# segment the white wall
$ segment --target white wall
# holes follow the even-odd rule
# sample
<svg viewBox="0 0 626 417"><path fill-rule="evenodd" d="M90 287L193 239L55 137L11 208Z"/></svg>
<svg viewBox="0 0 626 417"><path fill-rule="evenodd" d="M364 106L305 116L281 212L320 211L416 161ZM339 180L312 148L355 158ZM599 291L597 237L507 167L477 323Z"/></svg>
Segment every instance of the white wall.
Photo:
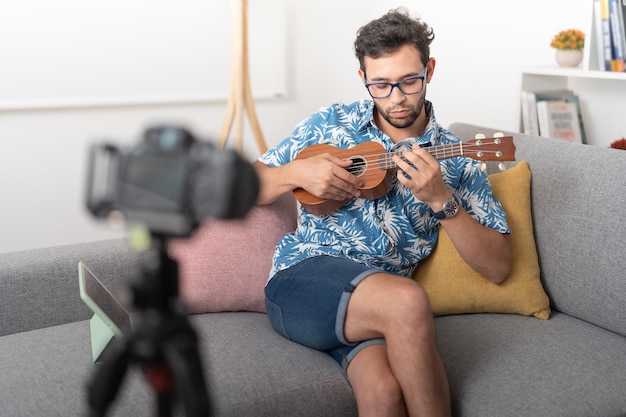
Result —
<svg viewBox="0 0 626 417"><path fill-rule="evenodd" d="M87 146L95 139L107 138L118 143L136 141L145 127L150 124L170 121L183 123L200 136L215 138L221 127L225 102L211 102L198 104L136 106L0 111L0 252L4 252L107 238L124 234L94 220L82 209ZM547 46L553 34L562 29L571 27L586 28L591 2L584 0L567 0L512 2L489 0L408 1L403 4L417 12L434 28L436 36L431 53L437 59L436 75L429 87L428 96L435 104L438 121L445 125L458 121L469 122L506 130L518 130L520 67L553 64L553 51ZM357 27L400 4L392 1L370 0L300 0L287 2L287 98L257 101L256 108L268 145L272 146L288 135L296 123L319 107L334 101L351 101L365 96L356 74L357 62L352 53L352 44ZM257 156L254 140L247 129L245 154L251 159ZM228 22L224 22L224 34L229 33ZM230 62L220 62L215 65L230 65Z"/></svg>

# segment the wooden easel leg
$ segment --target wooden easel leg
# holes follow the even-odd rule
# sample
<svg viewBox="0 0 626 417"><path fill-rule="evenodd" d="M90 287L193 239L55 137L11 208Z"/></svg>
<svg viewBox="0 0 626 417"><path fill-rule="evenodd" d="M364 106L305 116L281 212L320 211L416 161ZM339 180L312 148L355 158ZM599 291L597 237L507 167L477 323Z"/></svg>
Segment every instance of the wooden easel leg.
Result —
<svg viewBox="0 0 626 417"><path fill-rule="evenodd" d="M230 133L235 114L235 102L234 83L231 83L230 94L227 104L226 112L225 116L219 136L218 145L219 147L224 148L228 140Z"/></svg>
<svg viewBox="0 0 626 417"><path fill-rule="evenodd" d="M227 105L226 113L219 138L219 146L223 148L228 142L233 122L236 126L235 135L237 150L242 151L243 143L243 112L247 111L258 148L262 154L268 150L260 126L255 110L252 95L249 74L248 43L248 5L247 0L234 0L233 13L235 17L233 21L233 76L231 80L230 96Z"/></svg>
<svg viewBox="0 0 626 417"><path fill-rule="evenodd" d="M267 147L256 113L251 92L250 83L249 77L246 77L244 91L245 97L246 107L255 139L258 147L261 153L265 153L267 151Z"/></svg>

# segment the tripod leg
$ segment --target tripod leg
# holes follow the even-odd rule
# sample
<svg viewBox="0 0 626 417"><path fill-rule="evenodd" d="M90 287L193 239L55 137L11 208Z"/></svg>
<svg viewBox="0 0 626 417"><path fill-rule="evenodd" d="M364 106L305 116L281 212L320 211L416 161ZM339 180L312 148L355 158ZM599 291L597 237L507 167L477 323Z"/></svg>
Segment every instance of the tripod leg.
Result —
<svg viewBox="0 0 626 417"><path fill-rule="evenodd" d="M110 350L106 352L103 362L97 369L89 383L87 388L88 392L89 414L92 417L100 417L104 416L109 406L115 398L128 366L129 354L129 343L124 339L114 339L111 343Z"/></svg>
<svg viewBox="0 0 626 417"><path fill-rule="evenodd" d="M172 413L173 396L175 388L175 383L172 374L166 364L160 361L156 361L144 366L144 373L147 380L154 390L156 394L157 404L157 417L170 417Z"/></svg>
<svg viewBox="0 0 626 417"><path fill-rule="evenodd" d="M181 401L184 405L187 417L204 417L209 415L209 401L207 392L207 388L202 369L201 359L197 347L197 336L188 334L187 337L178 337L174 345L169 341L165 343L162 349L163 354L176 383Z"/></svg>

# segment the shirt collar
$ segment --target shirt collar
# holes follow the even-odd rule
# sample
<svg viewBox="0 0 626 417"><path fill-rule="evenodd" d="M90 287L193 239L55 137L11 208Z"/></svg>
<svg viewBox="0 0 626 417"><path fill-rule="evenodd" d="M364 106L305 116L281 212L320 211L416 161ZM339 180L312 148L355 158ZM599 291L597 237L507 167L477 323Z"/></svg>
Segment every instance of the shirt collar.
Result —
<svg viewBox="0 0 626 417"><path fill-rule="evenodd" d="M423 146L423 145L428 144L431 146L437 145L439 141L439 131L438 124L435 117L434 108L431 102L427 100L425 100L424 104L428 120L424 133L421 136L404 139L398 143L416 143ZM360 103L364 116L360 125L359 126L359 131L364 130L371 127L375 127L373 119L374 103L370 98L369 100L364 100Z"/></svg>
<svg viewBox="0 0 626 417"><path fill-rule="evenodd" d="M373 100L363 99L359 104L359 106L363 115L360 125L358 126L358 130L361 131L365 130L370 127L374 127L373 118L373 112L375 107Z"/></svg>
<svg viewBox="0 0 626 417"><path fill-rule="evenodd" d="M438 124L435 117L434 110L433 106L431 102L426 100L424 105L426 113L428 116L428 121L425 129L422 135L411 139L414 141L412 142L422 145L427 143L434 146L438 144L439 140L438 134L439 132Z"/></svg>

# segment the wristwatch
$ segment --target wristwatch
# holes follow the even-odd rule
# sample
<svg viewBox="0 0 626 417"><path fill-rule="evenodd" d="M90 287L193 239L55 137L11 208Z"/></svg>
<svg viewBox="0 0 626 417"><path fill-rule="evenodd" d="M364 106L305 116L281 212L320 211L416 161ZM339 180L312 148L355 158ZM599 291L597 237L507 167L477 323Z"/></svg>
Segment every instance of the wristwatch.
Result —
<svg viewBox="0 0 626 417"><path fill-rule="evenodd" d="M441 210L436 212L432 212L434 217L439 220L447 219L455 216L458 212L459 206L459 202L455 195L451 199L444 201L443 206Z"/></svg>

